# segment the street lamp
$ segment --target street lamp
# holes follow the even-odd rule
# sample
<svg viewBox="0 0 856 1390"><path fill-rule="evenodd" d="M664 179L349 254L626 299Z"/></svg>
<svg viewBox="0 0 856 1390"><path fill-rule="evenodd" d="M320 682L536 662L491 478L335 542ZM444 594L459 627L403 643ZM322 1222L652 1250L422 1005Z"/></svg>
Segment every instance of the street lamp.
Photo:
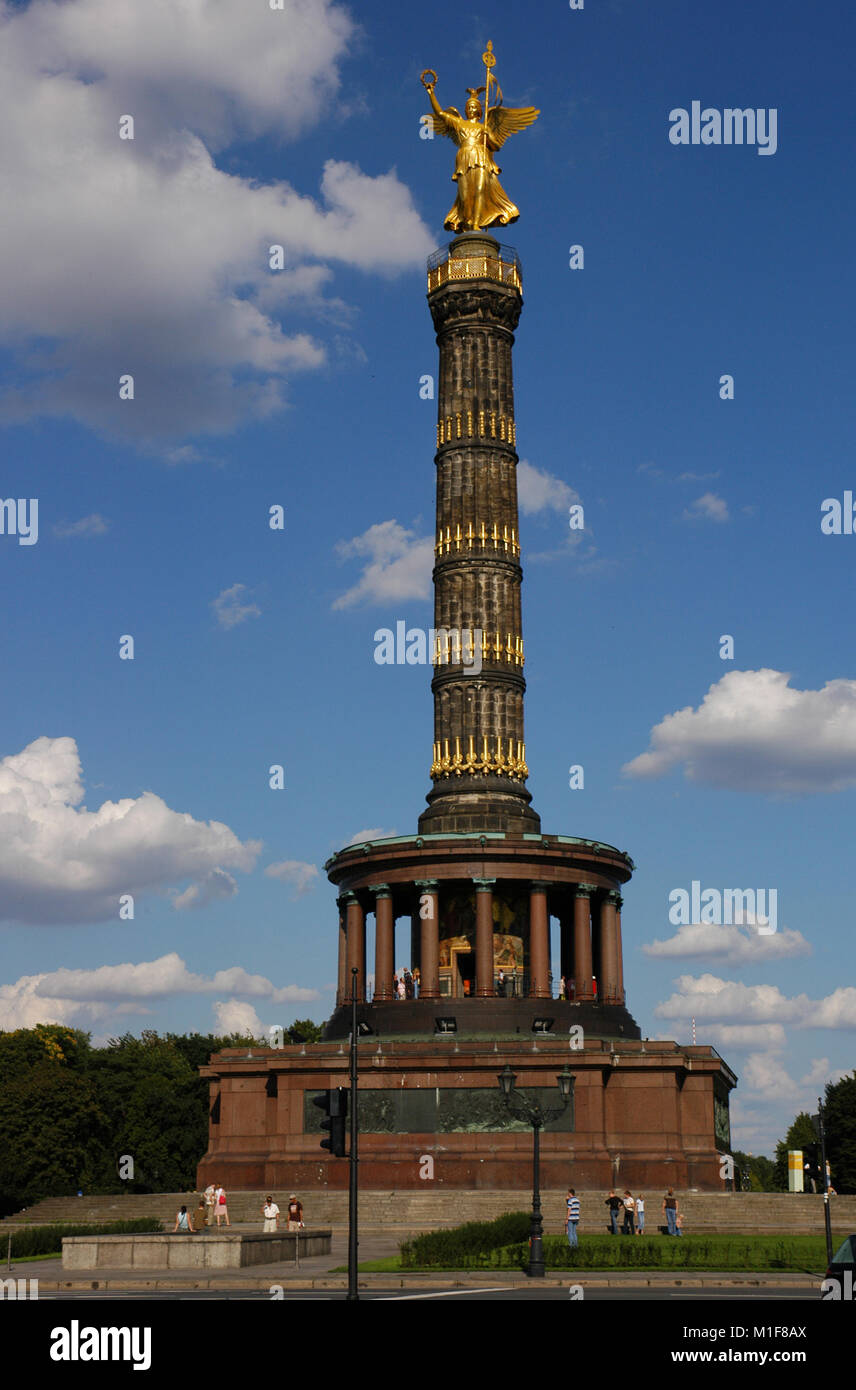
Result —
<svg viewBox="0 0 856 1390"><path fill-rule="evenodd" d="M517 1075L507 1063L497 1077L503 1098L511 1114L531 1124L533 1129L533 1192L530 1228L530 1250L527 1277L544 1277L545 1269L543 1254L543 1228L540 1195L540 1131L544 1125L559 1117L566 1109L571 1097L574 1077L567 1065L556 1077L562 1104L557 1107L545 1108L537 1101L530 1100L516 1089Z"/></svg>

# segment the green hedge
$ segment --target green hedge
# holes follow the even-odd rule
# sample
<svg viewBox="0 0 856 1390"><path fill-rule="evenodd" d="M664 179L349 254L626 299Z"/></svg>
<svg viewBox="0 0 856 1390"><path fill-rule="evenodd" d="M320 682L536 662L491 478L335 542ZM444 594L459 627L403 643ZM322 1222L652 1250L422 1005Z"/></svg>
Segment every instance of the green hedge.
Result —
<svg viewBox="0 0 856 1390"><path fill-rule="evenodd" d="M13 1258L24 1258L40 1255L61 1254L63 1237L94 1235L160 1233L164 1230L161 1221L155 1218L141 1218L134 1220L128 1220L97 1224L71 1224L35 1225L15 1230L12 1235L11 1253ZM0 1228L0 1266L5 1261L8 1247L8 1232Z"/></svg>
<svg viewBox="0 0 856 1390"><path fill-rule="evenodd" d="M750 1236L715 1234L674 1238L662 1237L617 1237L582 1234L578 1248L572 1251L564 1236L546 1235L543 1242L545 1265L551 1269L573 1270L754 1271L820 1271L826 1267L825 1241L822 1235ZM401 1247L402 1268L492 1269L501 1270L524 1269L528 1262L529 1215L500 1218L524 1227L525 1237L502 1244L489 1242L485 1237L495 1223L477 1223L454 1230L421 1236ZM483 1233L481 1246L477 1243L479 1230Z"/></svg>
<svg viewBox="0 0 856 1390"><path fill-rule="evenodd" d="M530 1224L530 1214L523 1212L505 1214L490 1222L471 1222L450 1230L443 1230L422 1234L402 1244L400 1251L402 1268L421 1268L433 1266L449 1268L479 1267L483 1258L500 1249L528 1239Z"/></svg>

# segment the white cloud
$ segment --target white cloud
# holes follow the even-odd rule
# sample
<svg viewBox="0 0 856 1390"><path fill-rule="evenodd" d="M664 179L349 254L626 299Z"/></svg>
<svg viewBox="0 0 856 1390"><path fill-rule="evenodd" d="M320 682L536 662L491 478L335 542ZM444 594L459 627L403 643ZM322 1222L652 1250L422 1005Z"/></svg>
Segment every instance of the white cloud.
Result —
<svg viewBox="0 0 856 1390"><path fill-rule="evenodd" d="M286 11L214 0L64 0L34 0L26 10L2 6L0 56L0 173L4 188L4 233L0 264L0 341L17 359L0 402L0 419L17 422L38 415L70 416L100 431L174 454L182 434L223 432L283 408L291 375L324 364L329 352L292 314L324 306L331 261L387 276L421 265L434 244L395 171L372 176L345 161L329 159L320 173L320 196L307 196L284 180L265 184L217 168L211 153L235 140L267 135L290 141L320 120L342 120L338 72L356 27L345 11L322 0L286 0ZM127 372L135 377L134 401L119 400L118 377ZM269 247L285 247L285 269L270 270ZM134 140L119 139L119 117L134 116Z"/></svg>
<svg viewBox="0 0 856 1390"><path fill-rule="evenodd" d="M220 626L228 630L252 617L262 616L259 606L246 598L250 593L245 584L237 583L222 591L210 604Z"/></svg>
<svg viewBox="0 0 856 1390"><path fill-rule="evenodd" d="M707 492L693 502L683 513L683 519L690 520L709 520L721 523L726 522L730 519L726 500L713 493Z"/></svg>
<svg viewBox="0 0 856 1390"><path fill-rule="evenodd" d="M34 993L61 999L97 1003L108 1001L163 998L182 994L227 993L267 999L274 1003L305 1001L318 998L317 990L291 985L277 988L267 977L248 973L240 966L227 967L208 977L190 972L182 958L175 951L155 960L136 964L105 965L94 969L61 969L39 977Z"/></svg>
<svg viewBox="0 0 856 1390"><path fill-rule="evenodd" d="M213 1005L216 1024L216 1032L220 1034L241 1034L261 1040L265 1035L262 1023L252 1005L234 1000L218 1001Z"/></svg>
<svg viewBox="0 0 856 1390"><path fill-rule="evenodd" d="M750 919L752 914L747 913L747 922L742 925L718 925L699 923L682 925L671 938L642 945L643 954L657 958L676 959L697 957L719 959L727 963L760 962L811 954L812 948L799 931L785 927L767 935L760 933Z"/></svg>
<svg viewBox="0 0 856 1390"><path fill-rule="evenodd" d="M149 791L117 802L106 801L94 812L85 807L81 765L75 739L40 737L18 754L0 760L0 921L56 924L118 920L120 896L164 891L180 880L205 880L214 870L229 868L250 872L261 849L261 841L241 842L229 827L217 821L197 821L189 814L172 811L161 798Z"/></svg>
<svg viewBox="0 0 856 1390"><path fill-rule="evenodd" d="M746 1048L770 1050L777 1050L785 1048L786 1034L783 1025L775 1023L719 1025L706 1023L704 1041L712 1043L717 1049L738 1050Z"/></svg>
<svg viewBox="0 0 856 1390"><path fill-rule="evenodd" d="M110 522L99 513L94 513L74 522L60 522L54 525L53 530L55 535L60 538L75 537L82 537L86 538L104 534L110 529Z"/></svg>
<svg viewBox="0 0 856 1390"><path fill-rule="evenodd" d="M392 519L372 526L360 536L337 544L336 549L341 558L368 557L360 582L334 601L333 609L342 609L360 603L382 603L390 601L429 597L434 560L434 538L419 538Z"/></svg>
<svg viewBox="0 0 856 1390"><path fill-rule="evenodd" d="M303 896L314 887L319 876L319 869L314 865L299 861L281 861L267 866L264 871L266 875L291 884L295 891L293 896L297 898Z"/></svg>
<svg viewBox="0 0 856 1390"><path fill-rule="evenodd" d="M545 510L551 510L562 513L567 511L569 506L580 500L577 492L562 480L547 472L539 469L524 459L519 461L517 469L518 497L520 511L524 514L533 514Z"/></svg>
<svg viewBox="0 0 856 1390"><path fill-rule="evenodd" d="M711 686L697 710L689 706L665 717L650 733L650 749L625 765L622 771L633 777L660 777L682 763L688 780L739 790L782 795L801 795L842 790L856 783L856 680L834 679L819 690L792 690L788 673L768 669L754 671L733 671Z"/></svg>
<svg viewBox="0 0 856 1390"><path fill-rule="evenodd" d="M706 1020L717 1022L790 1024L796 1028L827 1028L856 1029L856 988L849 986L839 988L820 1000L814 1000L803 994L791 997L784 995L777 986L762 984L750 985L724 979L708 973L700 976L682 975L676 980L677 990L653 1011L660 1018Z"/></svg>
<svg viewBox="0 0 856 1390"><path fill-rule="evenodd" d="M238 891L237 881L222 869L215 868L201 882L193 884L173 899L173 907L177 910L197 909L207 906L214 901L235 896Z"/></svg>
<svg viewBox="0 0 856 1390"><path fill-rule="evenodd" d="M386 830L379 827L362 829L354 835L346 842L347 846L360 843L372 842L395 837L397 833L395 829L390 829Z"/></svg>

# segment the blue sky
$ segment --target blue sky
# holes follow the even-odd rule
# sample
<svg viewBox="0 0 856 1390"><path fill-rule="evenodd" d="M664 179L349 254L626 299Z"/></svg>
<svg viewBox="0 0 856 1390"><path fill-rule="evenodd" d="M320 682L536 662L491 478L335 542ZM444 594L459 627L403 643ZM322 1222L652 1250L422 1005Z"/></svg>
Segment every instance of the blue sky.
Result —
<svg viewBox="0 0 856 1390"><path fill-rule="evenodd" d="M502 183L522 217L500 234L522 257L524 309L515 349L530 785L545 830L606 840L637 861L623 911L628 1005L647 1035L714 1043L742 1079L731 1105L735 1144L767 1152L793 1116L855 1062L850 838L856 781L856 672L852 655L854 536L821 533L821 502L852 489L850 65L855 19L845 4L628 4L464 7L439 1L425 17L401 5L226 1L141 8L126 0L0 5L5 204L0 307L2 498L39 499L37 543L0 534L3 666L0 755L0 1028L55 1018L106 1036L127 1029L262 1028L332 1011L337 913L323 861L357 835L412 832L429 786L432 727L429 669L375 664L376 629L431 625L435 403L419 399L419 379L437 367L425 290L425 257L445 243L454 151L448 141L420 139L421 70L436 69L440 104L462 107L491 37L506 105L537 105L541 118L502 148ZM777 889L777 932L669 924L669 892L701 886ZM669 112L701 105L777 111L777 147L671 144ZM568 505L585 506L585 532L568 531ZM134 920L118 920L121 894L134 895ZM584 766L585 789L569 789L569 765ZM119 401L122 374L134 375L134 400ZM569 269L570 246L584 246L584 270ZM268 787L271 765L285 767L283 790ZM134 140L118 138L122 115L134 116ZM734 660L719 658L721 635L734 636ZM273 244L284 246L284 270L268 267ZM122 636L134 637L134 660L119 659ZM734 377L734 399L719 398L722 375Z"/></svg>

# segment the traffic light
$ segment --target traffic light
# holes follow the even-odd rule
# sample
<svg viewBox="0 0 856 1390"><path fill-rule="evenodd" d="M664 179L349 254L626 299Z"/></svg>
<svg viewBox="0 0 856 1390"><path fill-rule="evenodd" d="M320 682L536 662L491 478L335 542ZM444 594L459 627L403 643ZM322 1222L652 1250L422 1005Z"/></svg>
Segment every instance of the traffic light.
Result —
<svg viewBox="0 0 856 1390"><path fill-rule="evenodd" d="M313 1104L321 1109L328 1118L321 1121L321 1129L329 1132L328 1137L321 1139L321 1147L330 1151L331 1155L341 1157L346 1156L346 1126L348 1106L348 1088L338 1087L321 1093L313 1098Z"/></svg>

